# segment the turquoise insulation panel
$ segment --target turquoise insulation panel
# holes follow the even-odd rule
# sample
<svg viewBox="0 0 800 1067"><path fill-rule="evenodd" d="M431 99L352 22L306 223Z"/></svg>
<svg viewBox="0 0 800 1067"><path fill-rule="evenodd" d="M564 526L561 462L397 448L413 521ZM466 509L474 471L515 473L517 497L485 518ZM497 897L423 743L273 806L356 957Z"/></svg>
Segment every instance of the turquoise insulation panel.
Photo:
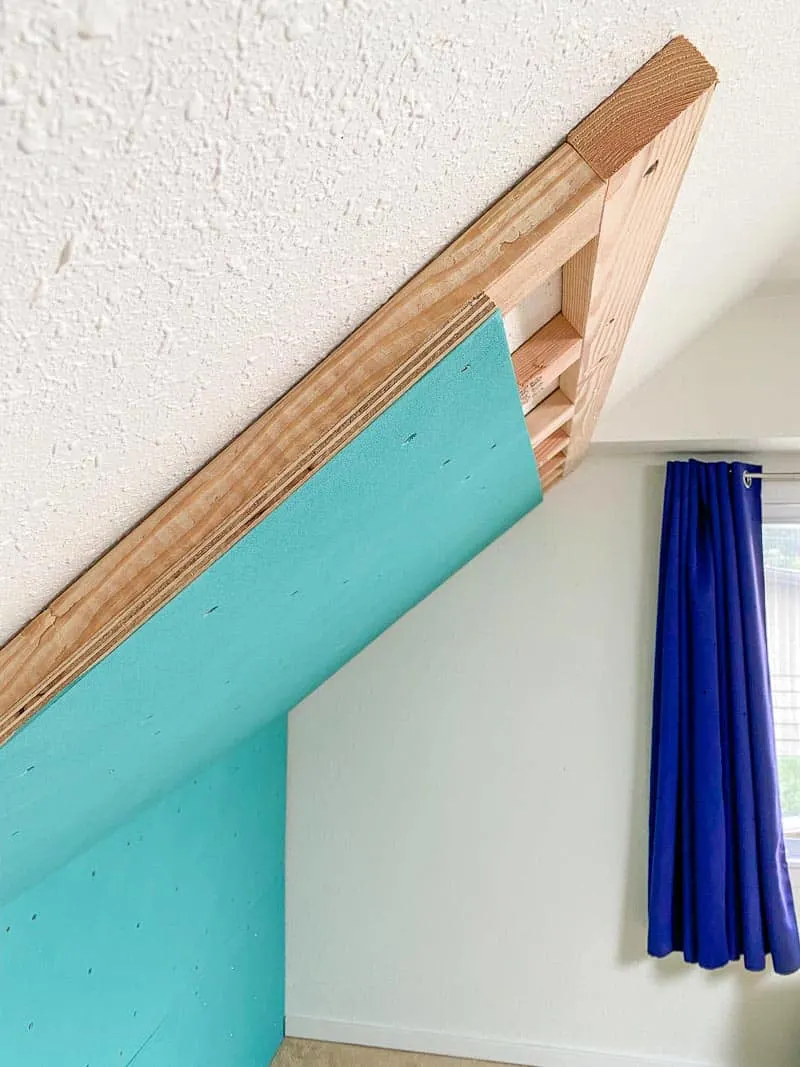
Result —
<svg viewBox="0 0 800 1067"><path fill-rule="evenodd" d="M114 651L45 708L0 751L0 899L10 899L227 748L284 713L405 612L541 500L540 484L525 427L501 317L497 312L267 518Z"/></svg>
<svg viewBox="0 0 800 1067"><path fill-rule="evenodd" d="M0 910L0 1064L9 1067L185 1067L266 1067L283 1036L284 950L283 873L285 810L286 715L281 715L262 730Z"/></svg>
<svg viewBox="0 0 800 1067"><path fill-rule="evenodd" d="M142 1067L262 1067L281 1038L283 1019L283 875L286 719L293 705L541 499L540 485L524 425L501 318L497 313L237 545L48 707L0 750L0 947L0 1062L27 1067L105 1067L112 1063Z"/></svg>

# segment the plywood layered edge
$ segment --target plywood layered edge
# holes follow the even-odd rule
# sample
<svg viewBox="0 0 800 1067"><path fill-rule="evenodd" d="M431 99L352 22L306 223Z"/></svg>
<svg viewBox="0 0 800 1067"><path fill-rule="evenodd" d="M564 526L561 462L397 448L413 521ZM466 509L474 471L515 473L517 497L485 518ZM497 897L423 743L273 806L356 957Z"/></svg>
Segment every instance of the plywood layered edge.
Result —
<svg viewBox="0 0 800 1067"><path fill-rule="evenodd" d="M590 432L616 350L603 345L595 311L598 299L597 264L629 246L612 226L615 204L638 205L634 220L640 222L650 202L629 191L643 178L640 156L693 106L712 68L681 38L657 56L574 131L568 140L517 184L275 404L103 556L0 650L0 744L54 697L120 643L272 511L498 308L506 314L565 264L561 331L570 328L570 352L546 363L561 385L527 415L533 446L568 439L544 460L546 489L581 457L584 433ZM668 173L676 173L693 135L687 127ZM580 427L579 448L565 431L568 424ZM622 135L629 122L637 132Z"/></svg>
<svg viewBox="0 0 800 1067"><path fill-rule="evenodd" d="M481 293L419 347L408 353L382 376L362 374L358 393L348 393L345 382L336 382L315 370L246 431L99 560L0 651L0 677L6 687L0 695L0 744L26 719L112 649L223 554L361 432L373 420L496 311L490 299ZM20 705L7 710L8 693L24 686L27 691ZM37 686L34 692L26 683L35 663Z"/></svg>
<svg viewBox="0 0 800 1067"><path fill-rule="evenodd" d="M263 519L483 321L496 307L511 308L598 230L605 186L573 148L563 144L419 273L301 381L71 585L0 650L0 742L4 740L63 689L116 646Z"/></svg>

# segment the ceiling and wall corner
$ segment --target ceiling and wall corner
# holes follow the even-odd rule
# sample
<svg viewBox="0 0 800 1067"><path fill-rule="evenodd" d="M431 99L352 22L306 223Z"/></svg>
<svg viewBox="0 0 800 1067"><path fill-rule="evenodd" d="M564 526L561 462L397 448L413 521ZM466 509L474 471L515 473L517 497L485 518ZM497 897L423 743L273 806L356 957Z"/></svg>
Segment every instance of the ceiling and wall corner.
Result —
<svg viewBox="0 0 800 1067"><path fill-rule="evenodd" d="M745 12L732 0L673 5L607 0L583 6L494 1L481 5L413 0L374 7L360 0L225 4L68 0L60 6L35 0L5 7L0 28L0 144L4 183L0 285L0 641L6 638L76 574L318 360L454 234L558 142L574 123L676 32L685 32L716 61L723 79L620 369L616 395L622 395L757 280L782 242L797 210L795 178L800 150L793 135L800 77L785 41L796 18L790 6L775 0Z"/></svg>
<svg viewBox="0 0 800 1067"><path fill-rule="evenodd" d="M787 243L758 287L756 291L758 295L781 294L800 296L800 240L796 237L791 242Z"/></svg>
<svg viewBox="0 0 800 1067"><path fill-rule="evenodd" d="M653 375L601 416L593 447L599 449L789 450L800 451L800 414L796 398L800 395L800 361L797 354L800 331L800 284L786 276L792 261L788 260L755 293L732 308Z"/></svg>
<svg viewBox="0 0 800 1067"><path fill-rule="evenodd" d="M595 448L673 448L800 451L800 416L795 398L800 394L800 363L797 358L800 329L800 239L789 240L755 288L739 302L726 311L653 374L603 412L595 435Z"/></svg>

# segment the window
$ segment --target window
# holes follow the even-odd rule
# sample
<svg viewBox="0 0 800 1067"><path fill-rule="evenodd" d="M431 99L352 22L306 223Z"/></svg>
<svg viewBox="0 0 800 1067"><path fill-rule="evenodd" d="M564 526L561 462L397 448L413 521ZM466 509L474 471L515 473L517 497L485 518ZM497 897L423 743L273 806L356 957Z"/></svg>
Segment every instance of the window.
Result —
<svg viewBox="0 0 800 1067"><path fill-rule="evenodd" d="M798 504L764 501L764 550L767 628L777 755L787 857L791 863L800 865L800 495Z"/></svg>

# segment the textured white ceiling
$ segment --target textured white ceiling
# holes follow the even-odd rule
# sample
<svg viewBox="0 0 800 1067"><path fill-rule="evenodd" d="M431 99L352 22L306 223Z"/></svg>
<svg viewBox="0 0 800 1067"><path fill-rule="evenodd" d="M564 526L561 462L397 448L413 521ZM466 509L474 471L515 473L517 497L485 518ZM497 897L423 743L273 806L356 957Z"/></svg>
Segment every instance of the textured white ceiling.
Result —
<svg viewBox="0 0 800 1067"><path fill-rule="evenodd" d="M618 394L628 389L756 281L797 221L800 141L795 132L800 99L797 7L787 0L747 4L730 0L559 2L555 0L407 0L310 2L178 0L5 0L0 12L0 638L7 636L88 563L326 353L458 231L553 147L579 119L676 32L685 32L719 68L722 82L620 373Z"/></svg>

